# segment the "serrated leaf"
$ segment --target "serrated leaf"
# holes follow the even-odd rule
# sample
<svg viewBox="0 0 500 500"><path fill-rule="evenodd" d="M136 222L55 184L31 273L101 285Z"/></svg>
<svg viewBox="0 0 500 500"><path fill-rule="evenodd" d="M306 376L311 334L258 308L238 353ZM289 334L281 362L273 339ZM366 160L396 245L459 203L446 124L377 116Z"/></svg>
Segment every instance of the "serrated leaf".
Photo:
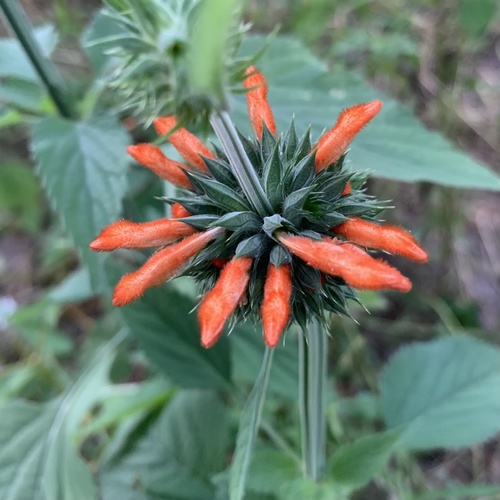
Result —
<svg viewBox="0 0 500 500"><path fill-rule="evenodd" d="M298 41L289 37L276 37L259 61L259 69L269 82L269 98L279 130L285 131L293 114L298 131L305 130L311 122L315 138L324 130L333 126L341 110L355 104L382 98L385 108L357 137L350 148L349 157L353 170L372 170L375 176L408 182L427 181L439 184L464 188L477 188L500 191L500 177L480 163L465 155L439 134L428 130L405 108L366 84L355 74L336 66L335 72L329 73L325 65L317 59ZM250 134L245 101L240 97L236 102L233 118L240 129ZM247 37L242 47L242 54L253 53L262 43L262 37Z"/></svg>
<svg viewBox="0 0 500 500"><path fill-rule="evenodd" d="M210 389L214 388L227 389L230 378L230 363L227 339L221 338L213 348L205 349L201 346L196 316L192 311L196 304L191 298L178 292L173 286L168 285L163 287L149 290L142 299L122 308L121 311L128 326L136 339L139 346L167 377L182 387L191 388Z"/></svg>
<svg viewBox="0 0 500 500"><path fill-rule="evenodd" d="M222 227L234 231L238 230L245 231L258 231L262 225L262 219L257 216L254 212L246 211L241 212L230 212L220 217L213 225L218 227Z"/></svg>
<svg viewBox="0 0 500 500"><path fill-rule="evenodd" d="M389 459L401 434L400 430L397 429L362 437L351 443L342 445L336 450L330 460L330 471L334 482L356 488L364 486L383 470Z"/></svg>
<svg viewBox="0 0 500 500"><path fill-rule="evenodd" d="M416 343L403 348L393 356L383 371L380 381L382 412L387 425L392 428L406 426L398 444L399 448L409 449L458 448L472 445L481 442L500 430L500 350L476 339L466 336L454 336L423 343Z"/></svg>
<svg viewBox="0 0 500 500"><path fill-rule="evenodd" d="M103 500L149 500L153 498L197 499L202 500L215 497L209 478L224 467L228 436L228 425L227 412L218 395L207 391L181 391L163 411L159 418L147 431L146 435L137 440L130 440L124 452L111 455L103 466L100 472Z"/></svg>
<svg viewBox="0 0 500 500"><path fill-rule="evenodd" d="M125 149L129 142L129 138L124 128L112 117L93 118L84 122L72 122L56 116L40 120L33 130L32 151L37 164L37 170L53 207L61 218L89 269L94 290L103 291L106 287L103 270L103 256L90 251L88 245L96 237L103 227L117 219L121 211L121 202L126 190L126 173L128 161Z"/></svg>
<svg viewBox="0 0 500 500"><path fill-rule="evenodd" d="M263 131L261 141L261 158L263 163L266 163L268 160L274 153L275 148L278 142L277 138L271 133L265 123L263 125Z"/></svg>
<svg viewBox="0 0 500 500"><path fill-rule="evenodd" d="M231 500L242 500L245 494L247 477L252 455L254 443L259 429L261 416L265 399L273 357L274 350L266 348L259 373L252 390L246 402L241 415L236 442L236 446L230 472L229 496Z"/></svg>
<svg viewBox="0 0 500 500"><path fill-rule="evenodd" d="M275 231L279 229L292 230L293 226L290 221L289 221L278 214L264 218L262 228L265 233L272 239Z"/></svg>

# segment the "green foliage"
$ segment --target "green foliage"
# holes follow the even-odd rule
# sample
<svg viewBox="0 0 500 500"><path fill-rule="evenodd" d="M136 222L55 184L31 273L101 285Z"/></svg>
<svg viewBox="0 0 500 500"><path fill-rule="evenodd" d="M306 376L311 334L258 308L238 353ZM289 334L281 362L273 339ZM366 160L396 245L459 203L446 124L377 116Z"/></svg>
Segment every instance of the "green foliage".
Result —
<svg viewBox="0 0 500 500"><path fill-rule="evenodd" d="M32 145L33 155L37 163L37 169L53 207L62 218L66 229L72 236L78 249L89 268L94 289L102 291L108 286L103 277L102 257L90 251L88 245L104 226L117 219L121 211L121 204L126 188L126 169L128 161L125 149L129 142L128 135L114 118L106 117L94 118L84 122L72 122L56 117L41 119L34 128Z"/></svg>
<svg viewBox="0 0 500 500"><path fill-rule="evenodd" d="M330 459L330 470L334 482L351 487L359 487L363 486L370 481L381 472L386 465L390 457L401 434L400 430L396 429L385 432L362 437L352 443L346 444L338 448Z"/></svg>
<svg viewBox="0 0 500 500"><path fill-rule="evenodd" d="M134 428L135 434L131 431L125 440L125 453L118 447L119 453L109 455L100 472L100 479L104 500L120 498L124 500L144 500L166 498L202 499L213 498L214 490L209 478L223 469L228 437L228 423L226 410L216 393L200 391L180 391L155 421L147 427L144 434L140 428Z"/></svg>
<svg viewBox="0 0 500 500"><path fill-rule="evenodd" d="M295 39L282 37L275 39L259 62L259 68L270 82L269 98L275 114L278 130L285 131L291 115L295 114L295 124L299 130L305 130L312 123L313 136L317 137L322 131L333 126L341 110L354 104L380 98L384 101L384 108L371 125L356 138L348 155L354 171L369 169L377 177L409 182L426 181L444 185L466 188L477 188L500 191L500 177L479 163L459 151L440 135L425 128L408 110L369 86L353 73L337 67L331 72L327 72L326 67ZM250 131L244 99L236 99L234 105L233 117L239 127L246 132ZM245 53L255 51L262 38L247 38L243 48Z"/></svg>
<svg viewBox="0 0 500 500"><path fill-rule="evenodd" d="M386 424L392 428L404 428L397 448L407 449L459 448L473 445L490 437L500 430L500 350L471 337L463 336L453 336L422 344L415 344L404 347L391 359L381 376L380 382L382 409Z"/></svg>
<svg viewBox="0 0 500 500"><path fill-rule="evenodd" d="M458 13L458 19L461 26L467 33L470 37L478 37L482 35L494 18L496 13L500 11L498 3L494 0L462 0L459 2Z"/></svg>
<svg viewBox="0 0 500 500"><path fill-rule="evenodd" d="M227 340L223 339L214 348L207 350L200 345L198 329L195 316L191 313L195 304L188 296L179 293L172 285L148 291L140 302L133 303L123 308L122 313L126 324L137 340L138 344L163 373L182 387L203 389L226 388L230 382L230 366Z"/></svg>

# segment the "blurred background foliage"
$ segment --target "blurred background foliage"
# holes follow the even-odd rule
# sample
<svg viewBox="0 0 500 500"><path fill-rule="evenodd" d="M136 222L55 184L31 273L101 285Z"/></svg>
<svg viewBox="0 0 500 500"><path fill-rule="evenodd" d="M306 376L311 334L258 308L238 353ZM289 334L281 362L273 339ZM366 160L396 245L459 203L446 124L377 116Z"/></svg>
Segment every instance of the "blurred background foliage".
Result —
<svg viewBox="0 0 500 500"><path fill-rule="evenodd" d="M0 492L14 487L10 479L18 448L18 434L31 464L42 460L46 498L92 498L95 493L90 470L99 477L102 498L176 498L181 483L191 485L182 498L212 498L228 481L222 472L230 459L241 401L233 393L229 412L219 397L205 391L178 391L178 386L219 390L231 382L244 392L256 377L261 355L261 341L244 328L231 336L231 356L226 342L209 355L199 348L194 316L179 322L179 310L192 310L192 285L184 281L163 291L153 291L143 305L110 312L106 301L95 297L95 277L121 274L114 267L141 260L141 255L127 255L120 264L99 262L91 273L80 265L81 251L74 246L99 230L107 216L66 212L62 220L53 213L29 157L29 126L54 109L14 43L2 40L0 59L0 401L8 405L0 410L11 426L0 428L0 442L6 445L0 459ZM437 451L414 452L422 436L409 415L401 416L387 395L397 393L398 366L405 358L392 358L379 381L380 369L401 345L445 336L460 355L452 363L470 379L483 360L488 384L477 388L486 398L498 388L498 359L477 342L483 339L498 347L500 326L500 205L497 192L461 189L429 182L402 183L385 177L370 180L370 191L398 206L389 219L412 230L432 257L429 265L405 269L415 283L415 292L407 296L361 294L369 315L360 307L352 307L359 324L343 318L333 318L330 359L332 377L329 434L332 451L338 444L372 434L386 426L408 425L401 450L384 470L389 454L374 469L375 480L356 478L360 499L500 498L500 439L453 451L444 439ZM281 33L296 36L338 75L348 75L343 83L355 89L360 77L409 107L430 128L441 132L456 145L500 175L500 4L495 0L248 0L243 15L256 32L269 33L278 23ZM111 96L99 94L99 51L86 53L78 41L88 36L88 23L102 3L82 0L21 1L37 29L37 38L62 71L83 115L91 115L96 105L111 107ZM256 498L276 498L281 483L289 485L278 498L312 498L312 485L297 483L295 462L269 445L282 449L299 442L295 410L296 352L289 348L277 352L261 441L253 463L249 487ZM88 159L82 150L76 165L71 163L79 138L94 139L98 130L116 130L105 140L110 168L127 161L120 156L128 140L149 137L128 117L121 116L122 129L101 121L86 130L58 130L70 172L75 173ZM147 172L133 167L127 174L116 167L114 188L123 194L123 214L138 221L160 216L163 208L155 198L163 189ZM427 386L422 382L422 393L430 392L443 373L445 358L418 351L406 365L415 367L414 384L423 370L431 374ZM271 100L279 108L288 88L304 86L305 76L289 74L290 83L271 90ZM356 164L368 169L370 142L362 138L352 146ZM481 439L468 426L451 448L466 446ZM457 407L464 415L481 407L481 395L471 392L468 405ZM366 449L392 450L394 435L385 435ZM60 202L70 207L82 184L61 191ZM188 408L205 417L185 423L178 417ZM59 437L48 444L42 440L57 421ZM318 498L333 498L327 484L313 492ZM177 343L157 337L165 328L175 332ZM124 339L121 314L136 337ZM442 411L442 434L447 436L446 405L434 412ZM192 439L211 454L193 454ZM108 195L104 180L94 187L100 196ZM136 496L128 496L133 476L137 481ZM446 352L443 338L435 341L436 351ZM478 427L494 428L495 423L472 421ZM49 129L38 127L39 144ZM24 491L20 485L12 498L23 498ZM463 346L464 333L477 339ZM179 471L176 448L186 467ZM331 464L336 478L346 472ZM76 441L82 455L67 446ZM80 480L74 484L66 479L76 473ZM111 221L121 204L108 212ZM332 97L342 107L343 100L333 92ZM484 176L483 187L496 178ZM394 180L411 175L395 172ZM459 385L461 380L457 373L450 379ZM439 175L439 163L429 175ZM389 116L379 130L391 125ZM276 60L268 60L270 73ZM175 304L169 312L163 304Z"/></svg>

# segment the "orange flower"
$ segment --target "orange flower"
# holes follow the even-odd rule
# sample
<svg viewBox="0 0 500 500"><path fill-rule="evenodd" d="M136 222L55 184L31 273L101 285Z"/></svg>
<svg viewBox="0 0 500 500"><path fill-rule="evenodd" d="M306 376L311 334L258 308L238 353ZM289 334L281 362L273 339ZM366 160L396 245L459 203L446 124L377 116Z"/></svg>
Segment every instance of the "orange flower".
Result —
<svg viewBox="0 0 500 500"><path fill-rule="evenodd" d="M201 332L201 341L203 346L208 348L216 342L222 333L225 323L231 314L235 311L243 296L246 290L249 279L249 273L253 260L247 257L233 259L224 267L216 284L213 289L206 294L199 306L198 316Z"/></svg>
<svg viewBox="0 0 500 500"><path fill-rule="evenodd" d="M274 118L267 99L268 84L262 74L250 66L243 83L247 91L248 114L258 140L240 144L248 153L247 161L239 162L229 144L239 140L235 133L214 124L225 154L218 158L197 138L184 128L177 129L177 120L171 116L160 118L154 122L159 134L169 134L169 140L190 166L185 166L166 157L158 147L150 144L139 144L128 148L128 152L139 162L173 184L189 190L180 197L166 199L172 206L172 218L137 224L127 221L118 221L105 228L89 247L96 251L109 251L118 248L141 248L162 247L137 270L123 277L114 290L113 305L121 306L139 298L148 288L156 286L184 272L201 282L210 283L218 276L214 286L203 297L198 310L202 346L210 347L219 339L230 316L235 313L244 317L260 315L265 343L271 348L276 346L289 322L296 320L304 324L311 315L323 319L322 310L344 314L352 292L346 285L363 290L396 290L408 293L412 283L396 269L385 262L370 255L361 246L398 254L418 262L426 262L427 255L410 234L398 227L381 225L362 219L371 217L379 205L359 187L361 179L357 177L354 186L347 182L343 162L338 162L355 136L382 108L380 100L354 106L342 112L336 124L311 150L297 144L310 144L308 133L300 139L293 128L278 139ZM273 134L262 141L264 124ZM317 175L310 171L314 151ZM348 217L348 221L335 225L341 215ZM196 259L186 271L187 264L196 254ZM324 169L337 162L336 168ZM204 158L217 161L207 162L211 175ZM332 238L332 233L344 240Z"/></svg>
<svg viewBox="0 0 500 500"><path fill-rule="evenodd" d="M401 255L409 259L420 263L424 263L428 261L428 255L418 244L414 238L407 232L401 228L394 226L381 226L375 223L357 218L351 218L351 220L345 222L335 227L332 231L348 240L360 245L380 250L384 250L390 253Z"/></svg>
<svg viewBox="0 0 500 500"><path fill-rule="evenodd" d="M328 274L341 277L351 286L363 290L371 290L392 289L407 293L411 288L411 282L396 269L381 260L375 259L355 245L325 238L319 242L306 237L296 236L283 233L278 236L279 241L295 255L301 258L308 264Z"/></svg>
<svg viewBox="0 0 500 500"><path fill-rule="evenodd" d="M267 99L268 84L262 74L256 70L252 65L246 71L247 76L243 82L244 86L248 90L246 95L247 99L248 110L251 122L256 135L260 139L262 136L264 123L273 135L277 135L275 120L270 106Z"/></svg>
<svg viewBox="0 0 500 500"><path fill-rule="evenodd" d="M216 158L213 154L199 139L184 128L181 128L172 133L169 140L183 158L192 165L204 172L208 174L208 170L201 156L209 158ZM157 132L162 135L170 133L177 125L177 120L172 116L155 119L154 124Z"/></svg>
<svg viewBox="0 0 500 500"><path fill-rule="evenodd" d="M381 101L377 100L369 103L355 105L345 110L340 114L336 124L332 129L324 134L315 146L317 150L316 155L316 169L318 173L329 165L335 162L343 155L354 138L369 121L379 113L383 105Z"/></svg>
<svg viewBox="0 0 500 500"><path fill-rule="evenodd" d="M185 265L187 261L206 246L210 240L214 239L219 234L224 230L222 228L216 228L203 232L194 234L186 238L177 244L158 251L149 258L144 265L134 272L123 276L118 284L115 288L112 301L114 306L123 306L137 299L149 288L158 286L179 273Z"/></svg>
<svg viewBox="0 0 500 500"><path fill-rule="evenodd" d="M292 277L291 266L287 264L282 265L278 268L270 263L268 270L264 288L264 295L262 303L261 311L264 339L266 343L270 348L274 348L278 343L281 336L288 323L291 313Z"/></svg>
<svg viewBox="0 0 500 500"><path fill-rule="evenodd" d="M148 168L161 178L177 186L192 190L192 186L183 170L189 170L187 167L166 157L163 153L160 148L150 144L140 144L127 147L127 152L140 164Z"/></svg>
<svg viewBox="0 0 500 500"><path fill-rule="evenodd" d="M90 248L95 251L111 251L120 248L135 249L162 246L170 244L184 237L194 233L195 229L191 226L182 222L169 219L159 219L159 220L143 223L135 223L124 220L117 221L103 229L98 237L90 244Z"/></svg>

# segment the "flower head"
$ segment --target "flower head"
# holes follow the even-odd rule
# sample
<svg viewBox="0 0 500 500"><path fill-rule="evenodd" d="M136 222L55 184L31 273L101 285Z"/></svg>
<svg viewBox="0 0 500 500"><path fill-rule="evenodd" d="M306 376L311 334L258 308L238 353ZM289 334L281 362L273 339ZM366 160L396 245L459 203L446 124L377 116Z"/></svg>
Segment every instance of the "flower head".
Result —
<svg viewBox="0 0 500 500"><path fill-rule="evenodd" d="M174 117L165 117L154 120L158 134L169 134L169 139L187 163L181 164L166 157L159 148L148 144L133 145L127 150L138 162L182 189L182 196L165 200L172 205L172 218L140 224L122 221L109 225L90 245L94 251L109 251L118 248L139 248L162 247L137 270L123 277L114 290L113 303L119 307L137 299L148 289L181 274L193 276L200 282L204 294L198 310L202 344L208 348L217 341L230 317L237 319L253 316L262 318L265 342L272 348L277 345L283 332L292 320L304 325L313 316L323 319L325 311L347 314L347 300L355 297L353 289L410 291L412 283L390 264L373 256L370 249L400 255L417 262L425 262L428 256L411 235L399 227L381 225L373 219L386 207L362 190L365 179L344 169L345 152L355 136L382 108L380 101L357 105L343 111L334 127L312 146L308 132L299 138L292 123L286 134L278 135L272 111L267 99L267 81L255 68L250 67L245 80L249 115L256 139L239 138L251 164L252 174L265 198L258 211L228 152L220 150L215 154L195 136L179 125Z"/></svg>

